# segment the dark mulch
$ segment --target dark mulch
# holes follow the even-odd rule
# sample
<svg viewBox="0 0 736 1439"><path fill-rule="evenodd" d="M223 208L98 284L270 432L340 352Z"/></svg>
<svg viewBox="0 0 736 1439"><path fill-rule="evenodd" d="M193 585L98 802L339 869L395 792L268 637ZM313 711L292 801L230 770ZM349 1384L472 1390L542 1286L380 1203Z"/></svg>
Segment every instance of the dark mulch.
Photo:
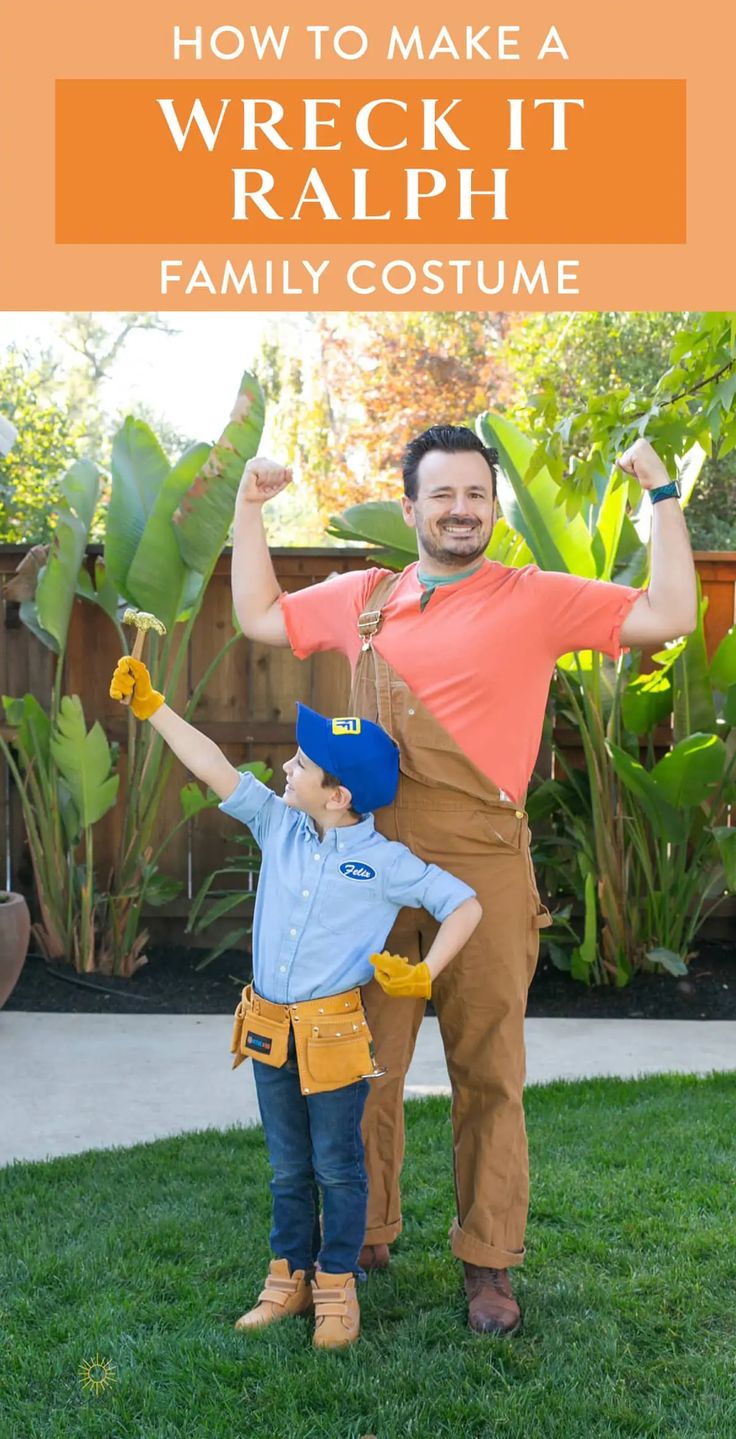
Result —
<svg viewBox="0 0 736 1439"><path fill-rule="evenodd" d="M30 954L17 986L4 1007L11 1010L93 1013L232 1013L242 986L250 977L250 958L246 952L228 952L198 971L204 953L185 948L150 947L149 962L129 980L92 976L77 976L69 966L47 966L41 958ZM686 979L677 980L667 975L640 975L626 989L587 988L557 969L543 957L531 988L528 1012L531 1017L703 1019L736 1019L736 945L710 943L702 945Z"/></svg>

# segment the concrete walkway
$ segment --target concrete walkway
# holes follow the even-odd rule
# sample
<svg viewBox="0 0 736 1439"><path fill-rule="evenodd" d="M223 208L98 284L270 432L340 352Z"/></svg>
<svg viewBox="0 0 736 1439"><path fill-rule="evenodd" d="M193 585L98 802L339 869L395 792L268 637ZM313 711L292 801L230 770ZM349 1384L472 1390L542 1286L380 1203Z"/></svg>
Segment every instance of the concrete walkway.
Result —
<svg viewBox="0 0 736 1439"><path fill-rule="evenodd" d="M135 1143L199 1129L252 1123L258 1120L251 1067L247 1062L232 1072L228 1053L231 1025L227 1016L126 1016L0 1012L0 1165ZM716 1070L736 1070L736 1022L533 1019L526 1021L529 1083L600 1076L634 1077L661 1072L707 1073ZM423 1023L407 1082L407 1097L450 1093L437 1021L429 1017Z"/></svg>

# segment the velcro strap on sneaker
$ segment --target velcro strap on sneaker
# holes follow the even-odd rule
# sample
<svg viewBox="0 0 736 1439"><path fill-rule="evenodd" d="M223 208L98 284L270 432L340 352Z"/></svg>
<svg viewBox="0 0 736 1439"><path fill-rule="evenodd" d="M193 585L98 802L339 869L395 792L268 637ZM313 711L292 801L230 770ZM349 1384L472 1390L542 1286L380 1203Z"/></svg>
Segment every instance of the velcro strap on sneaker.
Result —
<svg viewBox="0 0 736 1439"><path fill-rule="evenodd" d="M269 1302L279 1306L285 1305L288 1299L297 1292L297 1282L290 1279L269 1279L259 1297L259 1302Z"/></svg>
<svg viewBox="0 0 736 1439"><path fill-rule="evenodd" d="M317 1289L314 1293L314 1299L315 1309L318 1315L344 1315L347 1311L347 1292L343 1289L328 1290L324 1289Z"/></svg>

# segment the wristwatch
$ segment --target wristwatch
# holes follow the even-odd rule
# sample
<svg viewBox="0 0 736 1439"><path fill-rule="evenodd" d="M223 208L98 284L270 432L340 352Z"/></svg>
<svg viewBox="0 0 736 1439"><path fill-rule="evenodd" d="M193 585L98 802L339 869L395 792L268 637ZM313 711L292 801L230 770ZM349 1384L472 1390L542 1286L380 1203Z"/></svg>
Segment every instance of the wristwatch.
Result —
<svg viewBox="0 0 736 1439"><path fill-rule="evenodd" d="M654 488L649 491L649 496L652 504L655 504L664 499L672 497L675 498L680 498L681 492L679 481L675 480Z"/></svg>

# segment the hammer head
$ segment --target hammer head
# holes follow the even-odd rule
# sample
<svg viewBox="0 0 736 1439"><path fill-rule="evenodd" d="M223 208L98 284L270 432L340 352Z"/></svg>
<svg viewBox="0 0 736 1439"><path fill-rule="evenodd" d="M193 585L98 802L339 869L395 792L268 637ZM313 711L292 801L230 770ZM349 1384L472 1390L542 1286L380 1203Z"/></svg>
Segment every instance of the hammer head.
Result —
<svg viewBox="0 0 736 1439"><path fill-rule="evenodd" d="M123 624L133 624L139 631L145 632L152 629L161 635L165 635L167 631L165 626L153 613L127 608L123 615Z"/></svg>

